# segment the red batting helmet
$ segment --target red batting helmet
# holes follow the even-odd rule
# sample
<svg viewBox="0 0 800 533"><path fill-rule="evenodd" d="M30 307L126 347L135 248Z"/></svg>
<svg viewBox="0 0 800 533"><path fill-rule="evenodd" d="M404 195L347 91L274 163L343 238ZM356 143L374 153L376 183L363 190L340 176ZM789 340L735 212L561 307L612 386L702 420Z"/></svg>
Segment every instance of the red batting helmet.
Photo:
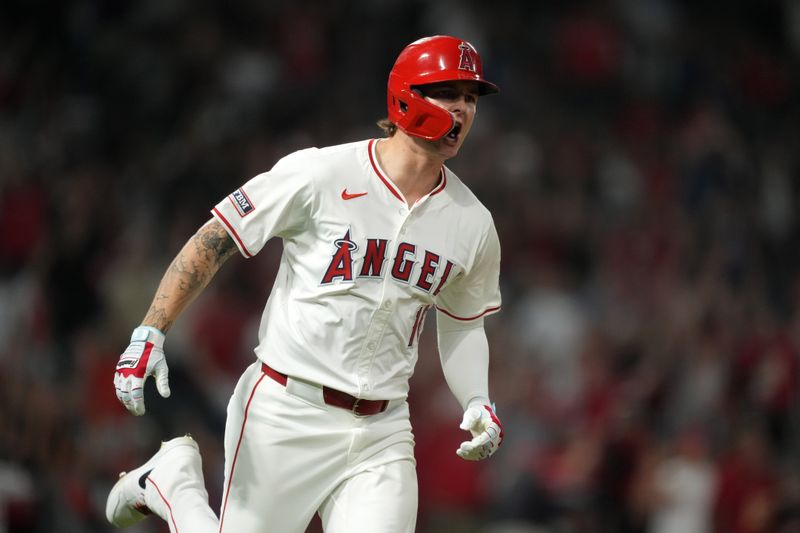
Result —
<svg viewBox="0 0 800 533"><path fill-rule="evenodd" d="M387 96L388 110L388 118L407 134L429 140L439 140L454 127L454 118L449 112L429 102L412 90L416 86L446 81L465 80L478 82L480 96L499 92L497 86L484 79L481 59L473 45L466 41L449 36L433 36L418 40L408 45L399 55L389 75Z"/></svg>

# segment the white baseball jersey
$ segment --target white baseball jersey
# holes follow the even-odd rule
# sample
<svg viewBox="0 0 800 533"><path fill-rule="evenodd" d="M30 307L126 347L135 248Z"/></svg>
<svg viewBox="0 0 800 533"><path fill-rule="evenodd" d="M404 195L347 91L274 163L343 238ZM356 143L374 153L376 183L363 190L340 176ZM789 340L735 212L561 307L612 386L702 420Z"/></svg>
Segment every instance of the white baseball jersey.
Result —
<svg viewBox="0 0 800 533"><path fill-rule="evenodd" d="M439 185L409 208L400 190L380 168L375 151L379 140L369 140L325 148L300 150L280 160L271 171L257 175L215 206L211 213L226 227L244 257L255 256L271 237L281 237L284 248L278 273L261 320L256 355L270 366L290 376L325 385L364 399L404 399L417 357L417 343L426 314L432 308L460 320L470 321L500 310L499 272L500 246L490 213L452 171L443 166Z"/></svg>

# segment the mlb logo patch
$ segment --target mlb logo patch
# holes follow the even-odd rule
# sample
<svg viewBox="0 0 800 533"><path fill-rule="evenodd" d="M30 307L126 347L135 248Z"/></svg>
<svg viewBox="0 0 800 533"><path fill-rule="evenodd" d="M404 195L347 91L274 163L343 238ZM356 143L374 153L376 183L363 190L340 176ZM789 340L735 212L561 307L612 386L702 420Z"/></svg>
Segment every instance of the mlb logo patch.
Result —
<svg viewBox="0 0 800 533"><path fill-rule="evenodd" d="M233 192L229 197L240 216L243 217L250 213L254 210L254 206L244 191L240 188Z"/></svg>

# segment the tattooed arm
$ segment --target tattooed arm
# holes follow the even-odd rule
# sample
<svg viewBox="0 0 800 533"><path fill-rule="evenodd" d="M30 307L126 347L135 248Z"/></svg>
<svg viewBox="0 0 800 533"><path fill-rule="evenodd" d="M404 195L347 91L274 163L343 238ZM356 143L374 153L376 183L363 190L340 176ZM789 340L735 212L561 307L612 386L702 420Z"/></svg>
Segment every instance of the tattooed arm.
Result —
<svg viewBox="0 0 800 533"><path fill-rule="evenodd" d="M156 328L166 333L181 313L207 285L222 265L237 251L237 247L220 222L212 218L187 242L172 262L162 279L152 303L141 325Z"/></svg>

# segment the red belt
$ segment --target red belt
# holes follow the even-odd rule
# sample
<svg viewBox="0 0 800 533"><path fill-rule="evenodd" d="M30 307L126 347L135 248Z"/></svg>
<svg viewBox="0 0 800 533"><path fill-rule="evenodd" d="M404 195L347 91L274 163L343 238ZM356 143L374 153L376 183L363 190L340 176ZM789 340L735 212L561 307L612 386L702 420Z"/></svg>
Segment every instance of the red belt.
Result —
<svg viewBox="0 0 800 533"><path fill-rule="evenodd" d="M377 414L385 411L388 405L388 400L369 400L357 398L347 393L323 386L323 398L326 404L351 411L355 414L360 416ZM266 364L262 362L262 372L277 382L286 387L288 376L273 369Z"/></svg>

